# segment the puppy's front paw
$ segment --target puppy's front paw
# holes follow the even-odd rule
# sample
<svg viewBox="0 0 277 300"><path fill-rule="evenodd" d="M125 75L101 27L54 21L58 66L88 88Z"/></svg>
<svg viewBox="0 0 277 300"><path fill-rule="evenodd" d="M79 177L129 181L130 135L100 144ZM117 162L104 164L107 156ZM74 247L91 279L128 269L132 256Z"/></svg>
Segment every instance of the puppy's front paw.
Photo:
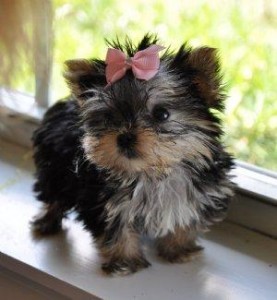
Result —
<svg viewBox="0 0 277 300"><path fill-rule="evenodd" d="M158 253L160 257L167 261L171 263L184 263L190 261L199 256L204 248L198 245L196 245L188 248L184 247L179 247L175 249L164 251L163 249L159 249Z"/></svg>
<svg viewBox="0 0 277 300"><path fill-rule="evenodd" d="M48 216L44 216L42 217L38 217L36 218L32 221L31 222L32 229L34 234L39 235L48 235L58 233L62 228L61 220L52 219L47 217Z"/></svg>
<svg viewBox="0 0 277 300"><path fill-rule="evenodd" d="M141 269L149 267L151 264L143 257L139 258L131 259L126 259L122 258L122 259L111 260L108 262L103 264L102 266L102 270L108 275L114 275L125 276L136 272Z"/></svg>

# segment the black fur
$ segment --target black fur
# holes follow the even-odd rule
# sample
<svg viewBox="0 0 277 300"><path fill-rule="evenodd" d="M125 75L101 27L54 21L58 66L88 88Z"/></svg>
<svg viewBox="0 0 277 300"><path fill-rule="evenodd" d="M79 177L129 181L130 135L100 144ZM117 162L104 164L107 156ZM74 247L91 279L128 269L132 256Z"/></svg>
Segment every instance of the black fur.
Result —
<svg viewBox="0 0 277 300"><path fill-rule="evenodd" d="M132 205L138 185L147 180L154 186L164 180L177 170L185 174L184 182L187 181L186 202L195 204L195 212L201 219L191 219L183 229L187 231L199 231L224 217L231 197L233 187L228 174L233 165L232 158L225 150L220 141L222 131L219 119L214 111L222 111L224 98L218 61L211 48L203 48L195 51L183 45L176 54L167 50L161 59L160 71L155 77L147 82L136 79L130 71L121 79L110 86L106 86L104 61L98 60L84 61L88 66L76 73L76 64L71 68L69 63L66 77L73 90L73 95L49 109L33 137L34 147L34 158L37 169L34 190L38 199L46 205L45 214L34 221L34 230L41 233L54 233L60 229L62 218L73 209L78 212L78 218L100 243L100 250L111 252L118 247L124 232L128 229L132 233L150 233L152 229L146 226L146 213L129 216L133 221L129 224L121 209ZM85 149L84 140L87 136L99 141L108 134L119 132L114 146L119 148L119 154L133 162L135 158L143 161L145 155L136 147L139 142L139 130L153 134L161 144L171 141L173 146L183 143L182 156L179 161L171 164L165 169L143 170L136 171L121 166L120 171L114 161L105 164L93 158L93 149ZM102 266L107 273L132 272L149 265L141 251L133 259L113 256ZM108 44L133 56L136 51L144 49L158 41L156 36L146 35L136 48L129 38L124 45L117 40ZM142 210L152 201L150 195L144 194L138 208ZM156 107L162 107L170 117L163 120L154 113ZM193 251L181 244L180 249L185 249L184 256ZM152 220L153 226L159 228L159 224ZM195 195L199 195L200 199L195 199Z"/></svg>

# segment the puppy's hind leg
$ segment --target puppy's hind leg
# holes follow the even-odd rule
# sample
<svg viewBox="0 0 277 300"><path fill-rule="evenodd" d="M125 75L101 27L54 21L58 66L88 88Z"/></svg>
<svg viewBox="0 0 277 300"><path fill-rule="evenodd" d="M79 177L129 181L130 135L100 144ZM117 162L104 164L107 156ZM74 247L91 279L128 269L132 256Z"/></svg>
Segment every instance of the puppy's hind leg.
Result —
<svg viewBox="0 0 277 300"><path fill-rule="evenodd" d="M31 221L31 223L32 229L34 234L43 235L48 235L58 233L62 228L62 220L64 216L67 209L62 203L57 201L50 204L45 204L45 205L42 211L39 215L35 216L33 221Z"/></svg>

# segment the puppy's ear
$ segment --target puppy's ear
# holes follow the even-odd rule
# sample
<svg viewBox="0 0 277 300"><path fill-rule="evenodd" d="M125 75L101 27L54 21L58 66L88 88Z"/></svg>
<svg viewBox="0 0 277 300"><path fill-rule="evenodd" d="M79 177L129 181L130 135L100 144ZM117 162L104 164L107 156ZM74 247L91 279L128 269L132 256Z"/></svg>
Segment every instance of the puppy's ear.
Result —
<svg viewBox="0 0 277 300"><path fill-rule="evenodd" d="M194 96L199 97L205 101L209 107L216 107L218 108L222 106L221 102L225 98L222 92L220 69L219 59L218 58L216 49L207 47L203 47L194 49L188 49L184 44L179 50L172 62L171 67L178 70L186 80L186 85L189 79L189 90Z"/></svg>
<svg viewBox="0 0 277 300"><path fill-rule="evenodd" d="M65 73L64 71L64 76L71 90L73 95L76 97L79 102L81 102L90 96L88 91L87 95L85 92L91 89L107 85L105 77L105 66L104 62L100 61L92 61L84 59L76 59L74 60L69 60L65 62L66 68Z"/></svg>
<svg viewBox="0 0 277 300"><path fill-rule="evenodd" d="M222 92L222 77L220 73L220 65L217 50L213 48L205 47L193 49L189 54L187 62L190 68L195 71L192 77L192 81L191 90L205 100L209 107L221 107L221 101L225 98Z"/></svg>

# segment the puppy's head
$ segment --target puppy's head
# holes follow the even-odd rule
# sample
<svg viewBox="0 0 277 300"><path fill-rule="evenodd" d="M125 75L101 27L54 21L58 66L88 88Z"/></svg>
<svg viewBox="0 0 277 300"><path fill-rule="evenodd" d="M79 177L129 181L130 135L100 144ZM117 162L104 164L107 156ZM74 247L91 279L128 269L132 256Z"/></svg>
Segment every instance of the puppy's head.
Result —
<svg viewBox="0 0 277 300"><path fill-rule="evenodd" d="M213 159L214 151L221 133L218 119L212 111L221 110L224 96L222 92L218 60L214 49L206 47L198 48L193 50L184 45L175 53L171 53L168 49L162 57L158 73L148 81L140 80L134 77L133 72L129 71L119 80L107 86L105 75L105 62L100 60L76 60L68 61L65 76L75 96L79 102L85 134L82 142L87 158L97 166L118 174L138 175L145 172L150 176L159 176L168 172L178 164L187 163L200 166L206 164ZM129 57L157 42L156 38L151 36L145 36L141 42L135 47L129 40L123 45L118 42L110 43L112 47L124 51Z"/></svg>

